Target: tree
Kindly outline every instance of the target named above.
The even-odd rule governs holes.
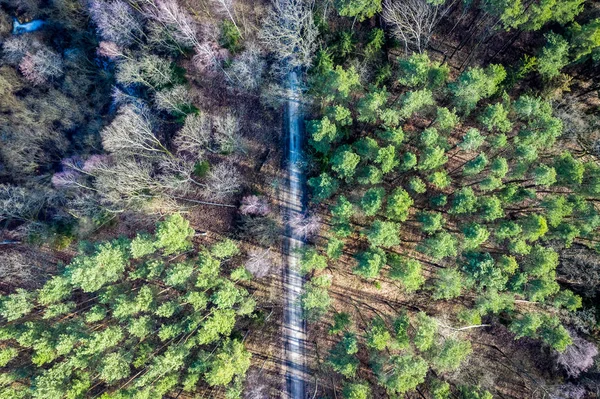
[[[318,151],[322,153],[328,153],[332,144],[338,139],[338,131],[335,123],[332,123],[328,117],[324,117],[320,120],[314,120],[307,123],[307,132],[311,135],[310,144]]]
[[[401,103],[400,116],[402,118],[410,118],[414,114],[421,111],[426,107],[435,104],[431,90],[425,89],[420,89],[422,90],[410,91],[403,95]]]
[[[251,353],[247,352],[242,342],[228,339],[222,345],[215,357],[210,363],[210,369],[205,375],[206,381],[210,386],[221,385],[226,385],[230,383],[235,376],[244,376],[251,363]]]
[[[308,180],[308,185],[313,191],[313,199],[317,202],[321,202],[332,196],[337,190],[339,186],[338,180],[330,176],[326,173],[322,173],[320,176],[312,178]]]
[[[64,72],[63,61],[61,57],[53,51],[48,49],[43,48],[33,53],[27,52],[19,64],[19,69],[23,76],[34,85],[41,85],[51,80],[56,79],[62,76]]]
[[[428,370],[427,363],[420,357],[407,354],[405,355],[393,356],[380,373],[378,373],[378,379],[380,384],[385,387],[389,395],[399,395],[414,390],[417,386],[425,381],[425,377]]]
[[[437,300],[442,299],[448,300],[460,296],[463,286],[463,276],[457,269],[442,269],[437,272],[434,288],[433,298]]]
[[[191,240],[195,232],[190,226],[188,221],[179,214],[174,214],[164,221],[165,222],[158,225],[156,236],[157,239],[156,246],[161,249],[167,255],[180,252],[184,252],[192,246]]]
[[[327,276],[323,276],[314,278],[305,285],[305,290],[301,297],[301,301],[302,307],[305,313],[305,319],[312,321],[317,321],[327,312],[330,306],[331,300],[327,290],[331,283],[331,279]]]
[[[457,255],[457,242],[454,236],[447,232],[439,232],[425,239],[418,245],[417,249],[421,252],[431,257],[436,260],[439,260],[445,257]]]
[[[382,10],[381,0],[336,0],[335,6],[341,16],[354,17],[359,21],[363,21],[366,19],[371,18]]]
[[[380,209],[382,205],[385,194],[385,189],[381,188],[372,188],[367,190],[361,199],[361,206],[366,216],[374,216]]]
[[[95,0],[90,2],[89,11],[93,21],[100,36],[105,40],[115,43],[120,46],[127,46],[133,43],[137,37],[143,34],[143,26],[140,18],[129,4],[123,1],[115,1]]]
[[[404,43],[405,51],[407,54],[409,49],[416,49],[420,54],[426,50],[434,28],[447,11],[444,7],[442,2],[422,0],[413,0],[403,1],[385,0],[383,7],[383,11],[382,15],[387,23],[393,26],[393,33],[396,38]]]
[[[441,372],[453,371],[459,368],[461,364],[470,354],[472,352],[472,348],[470,342],[452,338],[447,338],[439,348],[437,348],[435,356],[433,360],[434,367]]]
[[[371,321],[371,324],[366,334],[366,343],[368,348],[374,349],[378,351],[382,351],[390,344],[391,336],[383,319],[377,317]]]
[[[371,396],[371,390],[368,384],[359,382],[357,383],[348,383],[344,386],[343,393],[343,397],[346,399],[369,399]]]
[[[374,278],[379,276],[381,270],[384,266],[386,262],[386,256],[383,250],[376,248],[372,248],[365,252],[361,252],[356,255],[356,259],[358,263],[354,273],[364,278]]]
[[[493,104],[489,104],[486,108],[483,113],[479,118],[479,120],[485,127],[489,131],[497,130],[498,132],[505,133],[509,132],[512,128],[512,124],[508,117],[509,110],[505,108],[502,103],[497,103]]]
[[[365,234],[371,245],[385,248],[389,248],[397,245],[400,243],[399,230],[399,226],[395,223],[376,220]]]
[[[594,359],[598,354],[598,349],[596,345],[582,338],[573,331],[569,331],[572,340],[572,344],[566,347],[564,351],[556,354],[556,361],[562,368],[570,378],[577,378],[581,373],[586,371],[592,367],[594,363]]]
[[[342,339],[331,349],[328,359],[328,364],[337,372],[348,378],[354,377],[359,365],[359,359],[354,354],[358,351],[356,337],[350,333],[346,333]]]
[[[296,67],[307,67],[311,65],[314,52],[315,54],[316,39],[318,32],[313,20],[313,1],[293,0],[274,0],[263,23],[260,33],[260,38],[264,43],[276,56],[282,65],[287,65],[290,70]]]
[[[463,247],[468,250],[473,250],[479,248],[482,244],[486,242],[490,235],[490,233],[485,227],[480,225],[476,223],[471,223],[463,227],[462,231],[465,237],[465,241],[463,243]]]
[[[348,183],[354,175],[356,167],[360,161],[360,156],[354,153],[349,146],[345,145],[339,147],[334,154],[330,164],[332,164],[331,168],[337,173],[340,178],[346,180]]]
[[[387,200],[386,215],[389,219],[400,221],[404,221],[407,219],[409,211],[412,206],[414,202],[408,193],[404,189],[400,188],[396,188],[389,196]]]
[[[315,270],[319,271],[325,269],[327,266],[327,261],[325,257],[319,254],[316,250],[312,248],[307,247],[300,250],[300,270],[302,274],[306,274],[311,272]]]
[[[570,39],[570,44],[572,52],[572,60],[581,62],[591,56],[596,60],[598,57],[598,47],[600,47],[600,19],[597,18],[583,25],[581,25],[576,22],[573,23],[569,31]]]
[[[422,274],[422,265],[418,260],[406,258],[396,255],[390,255],[388,258],[388,262],[390,266],[389,278],[400,280],[402,284],[407,292],[413,292],[419,289],[425,282],[425,278]]]
[[[437,212],[423,212],[425,211],[417,213],[417,221],[422,224],[421,230],[428,234],[432,234],[442,229],[445,222],[444,218],[442,213]]]
[[[546,79],[551,79],[559,75],[562,68],[569,63],[569,43],[561,35],[550,32],[545,35],[546,41],[546,45],[541,50],[537,57],[538,61],[538,72]]]
[[[474,110],[477,104],[481,99],[488,98],[496,92],[501,82],[505,79],[506,75],[504,68],[500,65],[491,64],[484,69],[477,67],[471,68],[464,72],[458,77],[457,81],[450,84],[449,88],[454,97],[454,102],[457,108],[467,114]]]
[[[464,214],[473,212],[477,203],[477,198],[472,188],[468,187],[464,187],[458,191],[455,191],[454,194],[451,207],[449,213],[454,214]]]

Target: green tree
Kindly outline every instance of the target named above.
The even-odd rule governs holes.
[[[381,188],[372,188],[367,190],[361,199],[361,207],[364,212],[366,216],[373,216],[379,211],[382,206],[385,193],[385,189]]]
[[[357,166],[360,161],[360,156],[353,152],[350,146],[346,145],[338,147],[333,156],[331,162],[331,169],[336,172],[340,178],[346,180],[348,183],[354,175]]]
[[[428,370],[428,365],[422,358],[408,354],[404,355],[396,356],[391,357],[389,364],[378,374],[378,379],[380,383],[387,391],[389,395],[399,395],[414,390],[417,386],[425,381],[425,377]]]
[[[462,289],[464,284],[462,274],[457,269],[442,269],[437,272],[435,282],[434,289],[432,297],[436,300],[442,299],[446,300],[455,298],[461,295]]]
[[[367,399],[371,398],[371,390],[368,384],[359,382],[357,383],[347,383],[344,387],[342,392],[344,399]]]
[[[366,344],[368,348],[374,349],[378,351],[383,351],[390,343],[391,339],[391,335],[387,328],[386,324],[384,320],[378,317],[377,317],[372,320],[369,328],[366,333]]]
[[[222,345],[218,352],[210,362],[209,370],[205,375],[206,381],[210,386],[223,385],[229,384],[235,376],[244,376],[251,363],[251,354],[245,348],[241,341],[227,339]]]
[[[453,256],[457,256],[457,242],[454,236],[447,232],[439,232],[434,235],[425,239],[417,246],[417,250],[431,257],[436,260],[439,260],[445,257]]]
[[[188,250],[192,245],[191,239],[195,233],[193,229],[189,226],[189,221],[185,220],[180,214],[174,214],[158,225],[156,236],[157,236],[157,241],[156,245],[163,250],[166,255],[182,252]]]
[[[371,245],[385,248],[389,248],[397,245],[400,243],[399,230],[399,226],[395,223],[376,220],[366,232],[366,237]]]
[[[323,173],[317,177],[314,177],[308,180],[308,186],[312,189],[314,201],[318,202],[322,202],[330,197],[338,190],[339,186],[339,181],[326,173]]]
[[[382,8],[381,4],[381,0],[336,0],[335,3],[336,8],[341,16],[354,17],[360,21],[364,21],[365,19],[372,18],[377,13],[381,12]]]
[[[497,130],[498,132],[505,133],[509,132],[512,128],[512,124],[508,118],[509,110],[505,108],[502,103],[497,103],[493,104],[489,104],[479,118],[479,120],[485,128],[489,131]]]
[[[423,312],[419,312],[416,316],[415,323],[415,334],[413,340],[415,346],[419,351],[424,352],[430,349],[433,345],[435,340],[435,336],[438,330],[438,323],[435,319],[428,316]]]
[[[538,62],[538,72],[546,79],[551,79],[559,75],[562,68],[569,63],[569,42],[560,35],[553,32],[545,33],[546,43],[537,56]]]
[[[386,216],[393,220],[400,221],[404,221],[408,218],[409,211],[412,206],[414,202],[408,193],[403,189],[398,187],[391,193],[387,199]]]
[[[470,342],[453,338],[449,338],[444,341],[440,348],[436,348],[435,355],[433,362],[434,367],[441,372],[453,371],[459,368],[465,359],[471,354],[472,350]]]
[[[358,263],[354,273],[364,278],[373,278],[378,277],[381,270],[384,266],[386,262],[386,256],[384,251],[380,249],[376,248],[372,248],[365,252],[361,252],[356,255],[356,258]]]
[[[506,77],[506,73],[503,67],[500,65],[491,64],[484,69],[479,67],[471,68],[464,72],[458,77],[457,81],[450,84],[449,88],[453,96],[454,103],[457,108],[467,114],[474,110],[478,102],[482,99],[490,97],[497,91],[500,84]]]
[[[425,282],[425,278],[422,274],[422,265],[418,260],[407,258],[393,254],[388,257],[388,260],[390,267],[389,277],[395,280],[400,280],[407,292],[413,292],[419,289]]]
[[[428,234],[432,234],[442,229],[445,222],[444,218],[442,213],[436,212],[428,212],[422,211],[418,212],[416,218],[419,223],[421,223],[421,230]]]
[[[305,247],[300,250],[300,274],[307,274],[315,270],[319,271],[325,269],[327,266],[327,260],[325,256],[319,254],[314,248],[309,247]]]

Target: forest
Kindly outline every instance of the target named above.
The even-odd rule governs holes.
[[[313,398],[528,399],[600,399],[600,3],[593,0],[0,0],[0,399]]]

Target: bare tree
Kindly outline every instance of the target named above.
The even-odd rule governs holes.
[[[258,46],[250,42],[242,53],[234,59],[229,70],[229,74],[232,84],[234,85],[250,91],[255,90],[261,86],[264,72],[266,66],[266,62]]]
[[[43,48],[33,53],[27,53],[22,59],[19,65],[19,69],[25,78],[33,84],[38,85],[42,84],[48,81],[59,77],[63,75],[63,60],[58,54],[48,49]]]
[[[6,184],[0,184],[0,221],[11,220],[15,220],[25,222],[36,222],[39,215],[46,206],[53,201],[56,196],[54,192],[42,187],[37,187],[30,189],[18,186]]]
[[[150,19],[158,22],[166,29],[162,30],[179,45],[186,48],[195,48],[199,43],[197,32],[198,28],[196,23],[190,14],[181,7],[179,5],[176,0],[138,0],[138,3],[142,5],[144,11],[144,15]]]
[[[97,51],[97,55],[109,58],[109,59],[114,60],[118,58],[123,56],[124,54],[122,50],[116,43],[108,41],[101,41],[98,46]]]
[[[214,139],[216,145],[219,151],[223,153],[230,153],[235,151],[239,151],[243,152],[242,139],[240,134],[241,130],[239,119],[234,113],[228,112],[214,118],[214,128],[215,132]]]
[[[211,169],[208,174],[205,185],[206,185],[206,190],[204,194],[210,198],[221,199],[227,198],[227,197],[240,191],[242,184],[242,180],[239,172],[231,163],[220,163]]]
[[[143,28],[141,18],[127,2],[120,0],[89,0],[89,7],[90,14],[98,32],[103,39],[113,42],[121,46],[127,46],[132,44],[139,36],[143,35]]]
[[[138,58],[128,58],[117,64],[116,80],[125,85],[143,84],[155,90],[177,83],[173,79],[173,73],[171,61],[153,54],[147,54]]]
[[[168,112],[175,115],[185,115],[193,101],[191,94],[187,87],[184,85],[175,85],[173,87],[161,90],[155,93],[154,99],[154,103],[157,109]]]
[[[28,51],[33,51],[33,45],[37,44],[36,48],[39,46],[39,42],[30,39],[30,36],[24,35],[20,35],[18,36],[13,36],[8,38],[3,41],[2,46],[3,60],[9,64],[15,66],[19,64]]]
[[[204,112],[200,111],[196,114],[191,114],[186,117],[184,125],[180,131],[175,135],[174,142],[177,152],[189,154],[193,157],[198,159],[202,157],[210,142],[212,126],[211,122],[207,115]]]
[[[393,26],[392,32],[396,38],[404,42],[406,53],[411,49],[415,49],[420,53],[426,50],[434,28],[449,8],[448,6],[433,4],[433,2],[426,0],[385,0],[383,7],[383,11],[382,15],[385,21]]]
[[[245,264],[245,268],[256,278],[261,278],[265,277],[271,273],[274,263],[272,254],[269,248],[264,249],[260,248],[251,250],[248,254],[248,258]]]
[[[295,234],[303,238],[308,238],[318,233],[320,229],[321,225],[321,220],[319,216],[315,215],[308,215],[304,214],[296,213],[289,219],[290,226]]]
[[[243,37],[242,33],[239,28],[233,16],[233,0],[212,0],[212,2],[216,5],[217,9],[218,12],[226,14],[234,25],[240,35]]]
[[[318,32],[313,20],[313,0],[273,0],[272,6],[265,19],[260,34],[260,38],[285,66],[290,69],[297,67],[307,67],[311,65],[316,46],[316,40]]]
[[[243,197],[240,208],[240,213],[244,215],[261,216],[265,216],[269,214],[271,210],[269,205],[267,201],[264,197],[261,197],[254,195]]]
[[[147,157],[155,157],[161,155],[172,156],[170,152],[165,148],[153,131],[149,113],[147,109],[136,107],[132,105],[126,105],[120,109],[120,111],[116,118],[106,127],[101,131],[103,147],[111,153],[127,155],[135,155]]]
[[[557,362],[565,371],[570,378],[576,378],[583,372],[591,368],[594,363],[594,359],[598,354],[598,348],[592,343],[582,338],[575,331],[570,331],[570,333],[573,343],[567,347],[565,351],[561,353],[557,353],[556,358]]]

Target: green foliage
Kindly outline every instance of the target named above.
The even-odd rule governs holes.
[[[338,190],[339,184],[338,180],[332,177],[326,173],[323,173],[317,177],[314,177],[308,180],[308,186],[312,189],[313,195],[313,200],[316,202],[322,202],[330,197]]]
[[[421,230],[428,234],[432,234],[442,229],[445,222],[444,218],[442,213],[436,212],[422,212],[417,213],[417,220],[421,225]]]
[[[1,314],[19,332],[18,347],[7,347],[0,352],[0,364],[12,363],[21,370],[15,382],[27,389],[31,398],[62,397],[83,397],[92,386],[102,384],[106,397],[134,392],[145,395],[152,390],[159,398],[168,395],[180,382],[193,391],[200,381],[209,385],[229,385],[243,377],[250,364],[250,355],[241,342],[226,339],[232,333],[237,317],[253,313],[255,302],[245,290],[221,275],[219,261],[204,249],[196,258],[180,260],[176,264],[171,254],[187,247],[193,231],[176,215],[159,225],[155,236],[138,235],[143,244],[131,251],[136,260],[129,259],[131,245],[125,241],[102,243],[86,253],[79,254],[65,269],[64,273],[49,280],[41,289],[32,291],[20,290],[1,299]],[[201,359],[205,366],[200,374],[196,372],[195,359]],[[212,250],[215,255],[230,254],[233,248],[228,244],[225,252]],[[206,357],[219,341],[223,342],[212,356]],[[175,245],[173,241],[178,235],[184,241]],[[132,390],[121,390],[126,381]],[[196,373],[197,378],[188,379],[189,373]],[[164,248],[160,252],[143,248]],[[34,305],[39,309],[31,313]],[[82,292],[94,292],[88,296]]]
[[[335,6],[341,16],[354,17],[360,21],[363,21],[368,18],[371,18],[382,10],[381,0],[335,0]]]
[[[577,62],[582,62],[586,59],[591,57],[596,62],[599,58],[598,48],[600,47],[600,19],[597,18],[583,25],[574,22],[569,30],[572,59]]]
[[[308,247],[303,247],[300,251],[300,270],[301,274],[307,274],[315,270],[319,271],[325,269],[327,266],[327,260],[325,256],[319,254],[314,248]]]
[[[418,260],[406,258],[396,255],[391,255],[388,261],[390,265],[390,270],[389,274],[390,278],[400,280],[402,284],[407,292],[413,292],[417,290],[425,283],[425,279],[422,273],[422,265]]]
[[[390,343],[391,339],[391,335],[388,330],[384,320],[378,317],[372,320],[369,328],[366,333],[366,344],[368,348],[374,349],[378,351],[383,351]]]
[[[396,188],[389,196],[387,200],[386,215],[390,219],[398,221],[404,221],[407,219],[409,211],[412,206],[414,202],[410,196],[406,191],[401,188]]]
[[[431,257],[436,260],[439,260],[445,257],[453,256],[457,256],[457,242],[454,236],[447,232],[439,232],[425,239],[417,246],[417,250]]]
[[[436,277],[433,294],[432,296],[435,300],[444,299],[451,299],[460,296],[463,286],[463,276],[457,269],[442,269],[437,272]]]
[[[218,259],[223,259],[232,257],[239,254],[240,251],[237,245],[233,240],[229,239],[224,240],[219,242],[215,244],[210,248],[210,252],[212,256]]]
[[[366,216],[373,216],[379,211],[382,206],[385,193],[385,189],[381,188],[372,188],[367,190],[361,199],[361,207],[364,212]]]
[[[415,334],[413,340],[415,346],[418,350],[423,352],[429,350],[433,346],[435,338],[438,328],[438,324],[436,320],[428,316],[424,312],[420,312],[416,315],[415,324]]]
[[[472,351],[471,345],[469,341],[465,341],[452,338],[447,338],[439,349],[437,348],[433,362],[435,368],[441,372],[453,371],[459,368],[462,362],[469,356]]]
[[[449,88],[454,98],[454,103],[457,108],[467,114],[474,110],[478,102],[493,95],[498,89],[501,82],[505,79],[506,75],[504,68],[500,65],[491,64],[484,69],[479,67],[471,68],[464,72],[459,76],[457,81],[450,84]]]
[[[301,302],[306,319],[310,321],[317,321],[327,312],[330,306],[331,300],[329,296],[327,288],[331,285],[331,281],[326,278],[313,278],[313,280],[305,284],[305,291],[301,297]]]
[[[498,132],[505,133],[509,132],[512,128],[512,124],[508,117],[509,110],[504,108],[503,103],[496,103],[494,104],[489,104],[486,108],[483,113],[479,118],[479,120],[482,124],[488,131],[492,131],[497,130]]]
[[[399,226],[393,222],[387,222],[379,220],[376,220],[365,234],[368,240],[371,245],[385,248],[389,248],[397,245],[400,243],[399,230]]]
[[[356,336],[350,333],[346,333],[342,339],[331,349],[328,359],[328,364],[337,372],[348,378],[354,377],[359,365],[359,359],[353,355],[358,351]]]
[[[347,182],[351,180],[355,173],[356,168],[361,159],[360,156],[353,152],[349,146],[346,145],[338,147],[332,158],[331,163],[331,167],[338,175],[342,179],[346,180]]]
[[[546,79],[552,79],[560,74],[561,69],[569,63],[569,44],[562,36],[553,32],[550,32],[545,35],[546,41],[546,45],[541,50],[537,57],[538,59],[538,72]]]
[[[156,235],[157,240],[156,245],[157,247],[162,249],[165,255],[168,255],[185,251],[191,248],[192,245],[191,240],[195,232],[190,226],[188,221],[179,214],[174,214],[166,219],[165,221],[158,224]]]
[[[234,54],[242,50],[242,36],[238,28],[230,21],[224,20],[221,26],[221,34],[219,42],[220,42],[221,46],[227,49]]]
[[[402,118],[409,118],[414,114],[421,111],[428,106],[435,104],[432,92],[427,89],[420,89],[422,90],[411,91],[406,93],[403,97],[401,101],[400,116]]]
[[[371,391],[370,386],[366,383],[347,383],[344,387],[342,392],[344,399],[367,399],[371,398]]]
[[[334,313],[334,319],[333,317],[334,322],[333,326],[329,330],[329,334],[337,334],[346,331],[351,326],[352,322],[350,314],[344,312]]]
[[[383,250],[376,248],[372,248],[365,252],[361,252],[356,255],[356,258],[358,263],[354,273],[364,278],[373,278],[378,277],[381,270],[384,266],[386,262],[386,256]]]
[[[378,376],[379,383],[386,389],[389,395],[399,395],[414,390],[417,386],[425,381],[425,377],[428,370],[428,365],[422,358],[408,354],[395,356],[390,359],[389,366],[389,370],[382,370]]]

